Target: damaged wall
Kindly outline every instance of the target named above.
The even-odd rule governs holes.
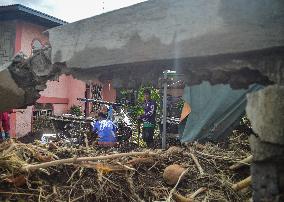
[[[12,61],[8,63],[6,63],[0,67],[0,94],[1,100],[0,111],[4,111],[8,109],[19,108],[24,108],[28,105],[33,104],[40,96],[39,92],[46,88],[46,82],[53,79],[55,75],[59,74],[61,66],[53,65],[50,62],[50,49],[47,49],[40,51],[30,58],[25,60],[23,55],[16,55]]]
[[[265,89],[248,95],[247,114],[251,122],[253,130],[258,135],[252,135],[250,138],[250,145],[252,150],[254,163],[251,165],[252,183],[254,191],[254,201],[283,201],[284,197],[284,180],[283,176],[284,168],[284,104],[283,100],[284,98],[284,86],[276,85],[265,88]]]
[[[15,22],[13,21],[0,21],[0,65],[1,65],[10,61],[13,56],[14,52],[15,42],[16,29],[15,28]]]

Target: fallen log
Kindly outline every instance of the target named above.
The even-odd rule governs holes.
[[[232,189],[236,191],[238,191],[247,187],[251,184],[251,180],[252,180],[251,176],[248,177],[241,181],[237,183],[232,185]]]
[[[72,163],[77,163],[85,161],[91,161],[104,160],[117,158],[131,156],[155,156],[158,154],[151,152],[132,152],[130,153],[125,153],[113,154],[104,156],[88,157],[77,157],[65,159],[56,160],[48,162],[33,165],[29,165],[23,166],[21,170],[25,172],[28,172],[36,170],[41,168],[45,168],[58,165]]]
[[[231,170],[235,170],[245,165],[247,165],[252,162],[253,156],[251,155],[249,156],[233,165],[228,168]]]

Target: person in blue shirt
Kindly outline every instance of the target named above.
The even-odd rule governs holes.
[[[110,120],[106,118],[108,117],[103,113],[101,112],[98,114],[99,118],[99,119],[93,123],[93,133],[94,131],[97,135],[98,133],[98,144],[104,146],[115,146],[116,142],[116,137],[115,133],[117,129],[116,125]]]

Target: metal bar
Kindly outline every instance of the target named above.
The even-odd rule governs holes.
[[[90,111],[90,103],[89,102],[85,102],[85,118],[89,117]],[[88,82],[86,85],[85,97],[88,99],[90,98],[90,93],[91,95],[90,89],[90,85]]]
[[[140,138],[141,128],[141,124],[139,120],[138,121],[138,131],[137,142],[139,148],[140,146]]]
[[[81,98],[77,98],[77,100],[84,102],[89,102],[102,104],[109,105],[119,106],[123,106],[124,105],[120,103],[110,102],[102,100],[93,99]]]
[[[162,72],[164,73],[163,92],[163,123],[162,140],[162,149],[165,149],[166,147],[166,126],[167,110],[167,72]]]

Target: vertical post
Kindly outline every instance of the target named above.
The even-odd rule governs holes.
[[[141,124],[139,120],[138,121],[138,129],[137,142],[139,148],[140,146],[140,138],[141,128]]]
[[[167,71],[164,71],[163,74],[164,74],[163,89],[163,120],[162,124],[163,123],[162,140],[162,149],[165,149],[166,147],[166,127],[167,111]]]
[[[90,85],[91,87],[90,82],[87,82],[86,85],[85,98],[90,99],[91,98],[90,93]],[[89,102],[85,102],[85,117],[88,117],[90,113],[90,103]]]

